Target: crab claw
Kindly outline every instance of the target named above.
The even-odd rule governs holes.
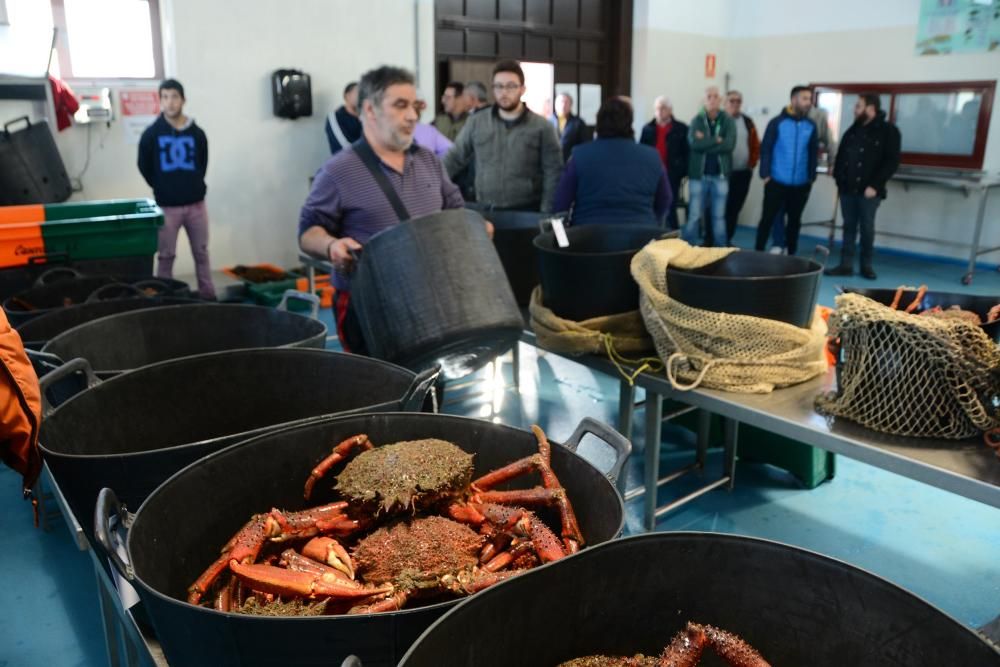
[[[354,565],[346,549],[334,539],[327,537],[316,537],[307,542],[301,550],[302,555],[330,566],[344,573],[351,579],[355,579]]]
[[[328,597],[341,599],[364,598],[377,594],[388,593],[394,589],[388,584],[376,587],[370,586],[328,575],[293,571],[269,565],[259,564],[244,565],[232,560],[230,567],[234,574],[246,585],[254,590],[281,596],[297,596],[313,599]]]
[[[359,434],[346,439],[335,446],[332,453],[315,466],[305,484],[304,489],[304,499],[309,501],[315,484],[338,463],[353,455],[357,451],[365,451],[373,447],[366,434]]]

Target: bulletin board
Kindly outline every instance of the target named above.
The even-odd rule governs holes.
[[[916,43],[916,55],[943,55],[965,53],[1000,52],[1000,0],[921,0]]]

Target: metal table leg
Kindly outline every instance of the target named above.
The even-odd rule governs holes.
[[[697,429],[697,441],[696,462],[698,467],[703,471],[705,465],[709,443],[709,439],[711,426],[711,414],[705,410],[699,410],[698,414]]]
[[[518,390],[520,386],[520,341],[514,343],[512,350],[512,381],[515,389]]]
[[[618,430],[627,438],[631,438],[631,433],[634,408],[635,386],[624,380],[620,380],[619,395],[618,418]]]
[[[662,397],[647,390],[645,413],[645,466],[644,477],[645,499],[644,524],[646,529],[650,531],[655,530],[657,493],[659,474],[659,462],[662,430]]]
[[[735,478],[735,471],[737,455],[738,435],[739,422],[733,419],[727,418],[723,421],[724,433],[724,478],[728,479],[727,489],[731,490],[734,488]]]
[[[966,285],[971,283],[975,272],[976,262],[979,252],[979,246],[984,220],[986,207],[988,198],[989,188],[983,186],[980,190],[980,199],[979,204],[967,271],[962,279],[962,283]]]

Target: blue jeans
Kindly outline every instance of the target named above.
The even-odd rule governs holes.
[[[861,270],[872,270],[875,218],[876,212],[881,202],[879,196],[869,199],[859,194],[840,194],[840,205],[844,223],[844,232],[840,266],[852,269],[858,234],[860,230],[861,249],[860,256]]]
[[[700,234],[700,224],[707,198],[711,201],[711,227],[713,239],[716,245],[724,246],[726,242],[726,227],[725,212],[728,193],[728,181],[726,177],[716,176],[704,176],[699,180],[689,179],[689,206],[688,219],[683,230],[682,237],[689,243],[694,245],[698,242]]]

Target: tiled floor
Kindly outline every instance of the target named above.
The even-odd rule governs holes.
[[[789,474],[767,465],[739,463],[734,492],[714,491],[659,522],[658,530],[704,530],[760,536],[816,550],[873,571],[917,593],[972,627],[987,623],[1000,612],[1000,511],[841,457],[835,479],[812,490],[803,490]],[[30,506],[20,500],[19,477],[7,468],[0,466],[0,534],[4,535],[0,567],[3,594],[0,599],[0,667],[92,665],[106,664],[95,586],[89,556],[77,550],[67,530],[57,521],[48,533],[32,528]],[[540,423],[556,441],[566,437],[585,415],[615,423],[617,381],[560,358],[523,346],[520,390],[503,389],[511,379],[509,361],[477,375],[477,387],[487,394],[464,401],[460,390],[448,391],[445,412],[496,418],[510,424]],[[968,288],[958,282],[965,267],[898,256],[879,256],[877,286],[924,283],[935,289],[1000,296],[1000,273],[986,270]],[[673,467],[690,455],[688,432],[667,428],[661,466]],[[872,284],[859,279],[833,281],[824,279],[820,302],[832,305],[836,284]],[[640,530],[640,501],[628,504],[628,531]],[[641,478],[642,455],[633,457],[628,472],[632,486]],[[685,481],[661,489],[661,500],[684,493]],[[721,467],[719,450],[713,450],[708,467]],[[633,439],[641,453],[641,431]],[[745,242],[750,236],[742,229],[738,239]]]

